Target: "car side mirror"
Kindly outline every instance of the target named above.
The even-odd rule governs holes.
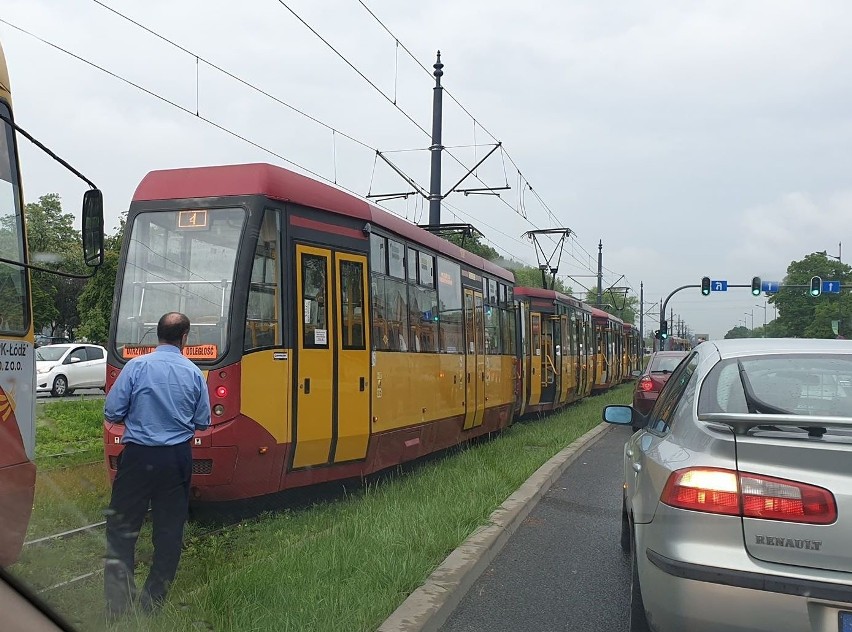
[[[82,233],[84,260],[87,266],[96,267],[102,264],[104,259],[104,230],[103,207],[103,195],[99,189],[89,189],[84,195],[82,213]]]
[[[82,361],[79,357],[73,356],[71,357],[70,357],[66,360],[65,364],[73,364],[78,363]]]
[[[642,372],[638,370],[635,370],[631,372],[631,376],[634,378],[639,378],[642,373]]]
[[[602,414],[603,420],[609,423],[617,425],[631,425],[637,427],[645,427],[647,421],[644,415],[643,415],[630,406],[622,405],[608,405],[603,410]]]

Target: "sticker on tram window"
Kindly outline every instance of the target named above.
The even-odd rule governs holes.
[[[178,229],[205,229],[208,225],[208,210],[187,210],[185,211],[180,211],[178,217]]]
[[[199,345],[185,346],[182,353],[187,358],[193,360],[210,360],[218,358],[218,347],[214,344]],[[144,355],[153,352],[156,347],[151,345],[143,346],[125,345],[122,349],[122,357],[125,359],[130,359]]]
[[[218,347],[214,344],[205,344],[203,345],[199,345],[185,346],[183,349],[183,355],[189,359],[194,360],[210,360],[218,358]]]
[[[327,344],[327,330],[323,329],[316,329],[314,332],[314,344],[319,345],[323,345]]]

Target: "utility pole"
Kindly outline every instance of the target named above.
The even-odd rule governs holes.
[[[642,346],[642,355],[644,355],[645,344],[644,333],[644,285],[642,281],[640,281],[640,292],[639,305],[640,319],[639,328],[640,338]]]
[[[597,281],[597,307],[601,309],[602,303],[602,240],[599,240],[598,264]]]
[[[441,225],[441,163],[443,146],[442,145],[442,97],[443,89],[441,85],[441,78],[443,65],[440,60],[440,51],[437,51],[437,60],[434,66],[435,86],[433,90],[433,111],[431,157],[431,169],[429,203],[429,225],[436,226]]]

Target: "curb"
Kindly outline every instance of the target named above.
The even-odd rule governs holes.
[[[472,586],[503,548],[513,534],[548,490],[583,451],[599,439],[611,426],[601,423],[580,437],[550,459],[535,472],[491,514],[486,524],[478,528],[435,569],[422,586],[417,589],[382,623],[376,632],[437,632],[450,616]]]

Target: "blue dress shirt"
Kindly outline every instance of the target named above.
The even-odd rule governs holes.
[[[210,405],[207,384],[200,370],[173,345],[161,344],[151,353],[131,359],[122,370],[106,398],[104,408],[104,414],[107,420],[114,422],[124,421],[125,427],[122,442],[151,446],[173,445],[189,441],[197,429],[207,428],[210,423]]]

